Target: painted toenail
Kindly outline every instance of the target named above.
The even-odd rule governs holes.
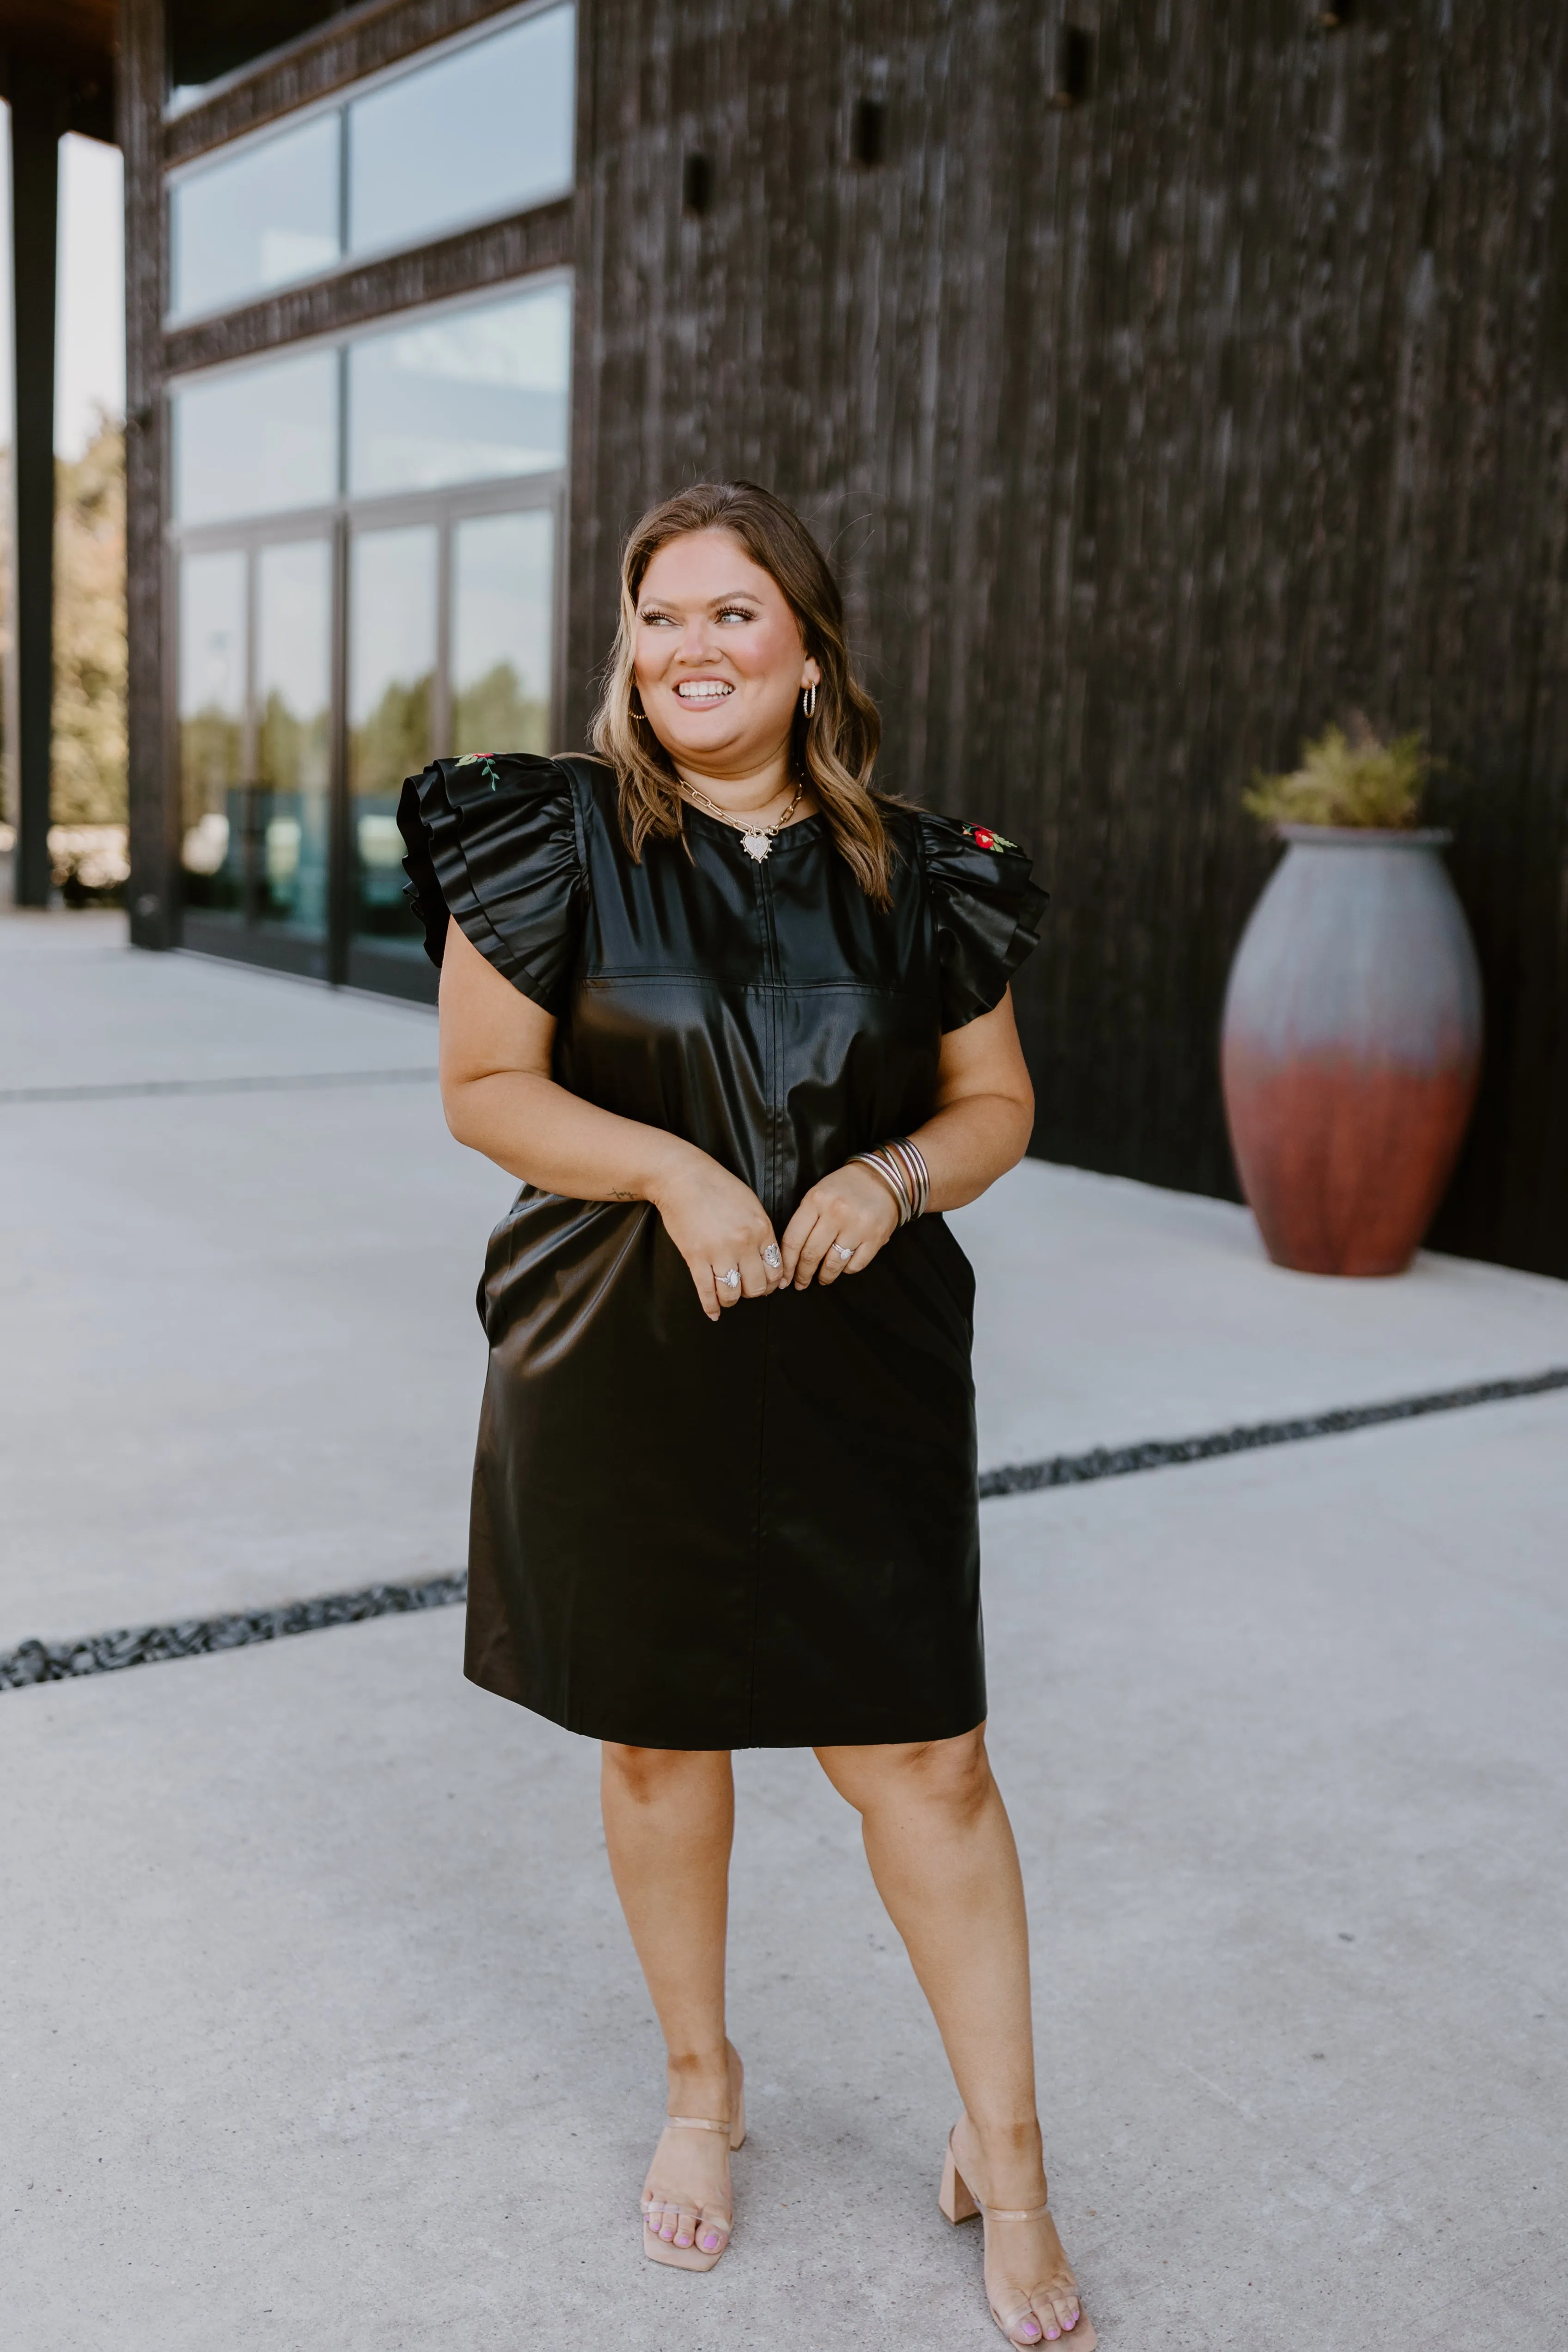
[[[713,2251],[718,2247],[720,2241],[719,2234],[710,2231],[704,2238],[702,2242],[705,2251]]]

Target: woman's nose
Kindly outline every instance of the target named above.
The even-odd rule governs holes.
[[[682,660],[689,664],[711,658],[714,649],[711,625],[708,616],[702,615],[689,618],[682,635],[680,653]]]

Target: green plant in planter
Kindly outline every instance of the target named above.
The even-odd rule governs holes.
[[[1433,763],[1417,731],[1384,741],[1362,714],[1352,714],[1349,731],[1331,724],[1318,739],[1302,744],[1301,767],[1291,774],[1255,775],[1253,789],[1242,795],[1244,806],[1268,826],[1299,824],[1352,828],[1409,830],[1418,825],[1421,797]]]

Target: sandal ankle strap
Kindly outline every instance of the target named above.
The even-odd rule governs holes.
[[[729,2134],[731,2128],[731,2122],[669,2115],[666,2116],[665,2121],[667,2127],[689,2128]]]
[[[1033,2209],[1002,2209],[982,2206],[981,2210],[985,2219],[999,2221],[1034,2221],[1047,2216],[1049,2204],[1044,2202]]]

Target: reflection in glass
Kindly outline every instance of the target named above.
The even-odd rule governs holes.
[[[553,517],[548,509],[467,519],[454,526],[453,541],[452,690],[454,753],[520,751],[548,754],[551,736],[550,684],[552,675]]]
[[[231,831],[231,808],[244,776],[246,696],[246,558],[239,551],[186,555],[180,566],[178,714],[182,808],[182,862],[184,903],[194,907],[237,911],[243,901],[243,870],[237,826]]]
[[[564,5],[468,45],[353,101],[349,110],[350,251],[356,253],[424,241],[459,224],[515,212],[570,191],[573,182],[574,8]]]
[[[176,520],[191,523],[252,516],[323,504],[334,496],[337,486],[337,357],[332,352],[316,352],[239,370],[210,381],[192,380],[174,394],[174,509]]]
[[[258,552],[257,577],[257,779],[250,817],[252,906],[255,918],[321,933],[326,927],[329,831],[331,663],[331,572],[329,542],[320,540],[264,546]]]
[[[170,191],[173,310],[178,317],[237,302],[273,287],[333,267],[339,258],[339,161],[341,118],[336,112],[314,119],[176,181]]]
[[[395,817],[403,778],[423,768],[430,756],[433,689],[437,657],[437,531],[430,525],[357,533],[352,546],[349,684],[350,764],[354,854],[354,929],[363,934],[416,946],[417,933],[403,900],[402,845]]]
[[[349,467],[351,490],[357,495],[424,488],[483,478],[521,476],[560,467],[566,460],[571,327],[570,289],[557,283],[500,302],[446,313],[420,324],[356,341],[349,349]]]

